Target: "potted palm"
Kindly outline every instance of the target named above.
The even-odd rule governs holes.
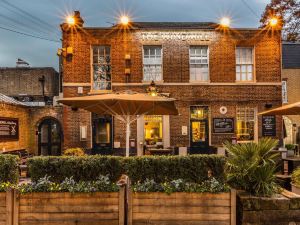
[[[300,195],[300,167],[297,168],[293,171],[291,179],[292,179],[292,184],[291,182],[292,188],[292,192],[293,192]]]

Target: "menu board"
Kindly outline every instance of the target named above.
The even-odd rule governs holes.
[[[19,138],[19,123],[18,119],[14,118],[8,118],[0,117],[0,141],[14,140],[18,140]]]
[[[213,132],[216,133],[227,133],[229,134],[234,133],[234,118],[213,118]]]
[[[266,116],[267,115],[263,116],[262,117],[262,136],[270,137],[275,136],[276,136],[276,117],[274,115],[270,115]]]

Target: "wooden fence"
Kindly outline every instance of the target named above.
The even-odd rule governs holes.
[[[128,225],[143,225],[147,224],[166,225],[219,225],[236,225],[236,191],[232,190],[231,192],[215,194],[211,193],[173,193],[169,195],[162,193],[133,193],[129,191],[128,200]]]

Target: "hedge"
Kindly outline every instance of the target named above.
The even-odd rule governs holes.
[[[18,163],[19,159],[18,156],[14,155],[4,154],[0,154],[0,183],[2,183],[9,182],[14,184],[18,182],[19,178],[19,170]]]
[[[111,156],[93,156],[71,157],[64,156],[62,157],[34,157],[28,160],[29,173],[33,181],[36,181],[41,178],[46,176],[50,176],[50,179],[55,182],[61,182],[67,177],[73,177],[74,180],[79,181],[85,181],[94,180],[100,175],[109,175],[112,181],[117,181],[123,173],[124,174],[128,175],[134,184],[138,181],[142,182],[146,179],[152,179],[156,182],[160,183],[161,182],[181,179],[190,182],[200,183],[208,179],[208,171],[211,170],[214,177],[220,181],[224,181],[225,177],[224,172],[225,158],[217,155],[191,155],[189,156],[154,156],[132,157],[127,158]]]

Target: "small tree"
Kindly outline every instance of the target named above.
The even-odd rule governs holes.
[[[252,194],[259,196],[270,196],[275,193],[278,187],[275,181],[276,181],[275,173],[276,167],[276,159],[278,154],[270,151],[277,145],[278,141],[268,138],[263,138],[257,143],[248,143],[238,144],[234,145],[229,142],[226,142],[225,145],[228,150],[229,155],[227,161],[226,167],[227,181],[231,186],[235,188],[244,190]]]
[[[260,21],[262,26],[260,27],[264,27],[267,26],[269,21],[270,17],[275,16],[281,19],[283,35],[283,40],[295,42],[296,41],[300,41],[300,1],[298,0],[271,0],[271,1],[266,7],[261,17]]]

